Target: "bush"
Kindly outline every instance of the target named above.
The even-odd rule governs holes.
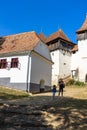
[[[86,84],[84,82],[78,81],[73,80],[75,79],[70,79],[67,83],[66,85],[68,86],[73,85],[80,86],[84,86]]]
[[[75,83],[75,80],[74,79],[70,79],[66,84],[67,86],[72,85],[76,84]]]
[[[78,81],[77,82],[76,80],[75,85],[80,86],[84,86],[85,85],[84,82]]]

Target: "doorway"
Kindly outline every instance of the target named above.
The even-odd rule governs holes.
[[[40,92],[44,92],[45,88],[45,80],[41,79],[40,82]]]
[[[85,81],[87,84],[87,73],[85,76]]]

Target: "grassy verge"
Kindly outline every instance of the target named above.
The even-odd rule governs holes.
[[[66,86],[65,90],[66,90],[67,95],[70,97],[81,99],[87,99],[87,85],[83,86],[72,85],[70,86]]]
[[[23,91],[11,89],[12,88],[8,88],[0,86],[0,99],[6,99],[4,100],[9,99],[9,100],[16,99],[23,98],[31,96],[29,94],[29,93]]]

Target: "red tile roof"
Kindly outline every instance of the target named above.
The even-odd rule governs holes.
[[[0,38],[1,40],[2,38],[2,42],[3,42],[0,48],[0,54],[8,53],[11,52],[15,52],[26,51],[33,50],[33,49],[37,44],[40,40],[35,32],[31,31],[33,32],[27,32],[14,35],[6,36]]]
[[[43,33],[41,33],[38,35],[41,40],[41,41],[45,43],[45,42],[47,38]]]
[[[77,51],[78,51],[78,45],[74,45],[74,49],[73,47],[72,52]]]
[[[51,41],[56,40],[54,39],[59,39],[59,38],[69,42],[72,42],[70,40],[64,33],[60,28],[58,31],[52,34],[47,38],[46,43],[46,44],[50,42]]]
[[[78,33],[82,32],[87,31],[87,16],[86,18],[82,25],[80,29],[75,32]]]

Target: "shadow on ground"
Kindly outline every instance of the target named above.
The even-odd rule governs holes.
[[[55,97],[54,101],[51,96],[48,96],[38,95],[34,97],[33,97],[29,100],[21,101],[21,103],[17,104],[16,103],[4,104],[2,103],[0,106],[0,126],[1,130],[87,130],[87,100],[85,99],[78,99],[67,97]]]

